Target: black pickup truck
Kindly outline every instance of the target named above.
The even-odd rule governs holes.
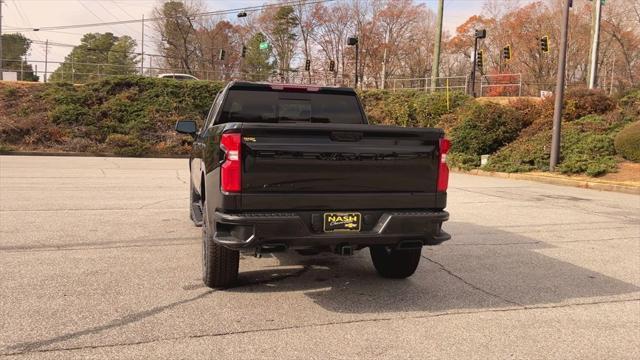
[[[194,136],[190,164],[190,215],[195,224],[202,227],[203,280],[208,287],[221,288],[232,286],[238,276],[239,252],[250,252],[256,255],[290,249],[306,255],[328,250],[343,255],[352,255],[354,251],[369,247],[373,264],[381,277],[404,278],[414,274],[420,260],[422,245],[438,245],[451,237],[440,226],[450,215],[445,211],[449,170],[445,161],[449,145],[441,129],[380,126],[369,125],[356,93],[350,88],[323,87],[243,82],[231,82],[216,97],[204,125],[199,129],[194,121],[178,121],[176,131]]]

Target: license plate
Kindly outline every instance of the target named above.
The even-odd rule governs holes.
[[[324,213],[324,231],[327,232],[357,232],[361,230],[361,213]]]

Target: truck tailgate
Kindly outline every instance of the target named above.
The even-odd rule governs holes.
[[[242,161],[242,193],[310,193],[435,193],[439,160],[438,145],[443,133],[440,129],[430,129],[344,124],[289,124],[243,123],[241,129],[243,142]]]

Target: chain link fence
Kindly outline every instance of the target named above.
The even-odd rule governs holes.
[[[22,60],[6,59],[1,62],[4,80],[28,81],[63,82],[76,84],[103,79],[110,76],[140,74],[151,77],[157,77],[163,74],[190,74],[201,80],[220,81],[242,80],[327,86],[338,86],[353,87],[355,83],[353,74],[343,75],[337,72],[317,70],[303,71],[292,69],[284,72],[270,71],[255,73],[240,71],[237,66],[229,67],[222,65],[216,70],[196,70],[158,66],[147,66],[133,69],[129,66],[117,65],[113,64],[23,59]],[[410,89],[418,91],[455,91],[471,93],[474,85],[478,96],[489,97],[506,96],[510,97],[525,96],[538,96],[555,90],[555,82],[542,82],[524,78],[522,74],[490,74],[478,75],[474,84],[471,83],[470,75],[438,77],[433,85],[430,77],[407,77],[387,78],[382,86],[366,79],[358,84],[359,89],[370,89],[383,88],[389,91],[397,91],[403,89]],[[581,81],[577,83],[567,84],[567,88],[585,87]],[[609,92],[613,89],[613,83],[608,89],[603,81],[602,89]]]

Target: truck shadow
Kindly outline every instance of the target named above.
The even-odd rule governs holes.
[[[378,277],[370,261],[368,251],[364,250],[349,258],[328,254],[323,254],[313,257],[290,253],[276,254],[280,266],[241,273],[239,286],[225,291],[230,292],[289,292],[302,291],[318,305],[330,311],[344,313],[367,313],[425,311],[435,312],[459,309],[480,309],[513,306],[530,306],[559,303],[584,298],[604,297],[639,292],[640,288],[634,285],[544,254],[552,252],[557,247],[536,239],[470,223],[451,222],[447,227],[453,234],[453,239],[444,246],[423,249],[423,258],[417,271],[411,278],[400,280],[386,279]],[[464,242],[456,243],[456,233],[466,234]],[[475,240],[489,237],[491,241]]]

